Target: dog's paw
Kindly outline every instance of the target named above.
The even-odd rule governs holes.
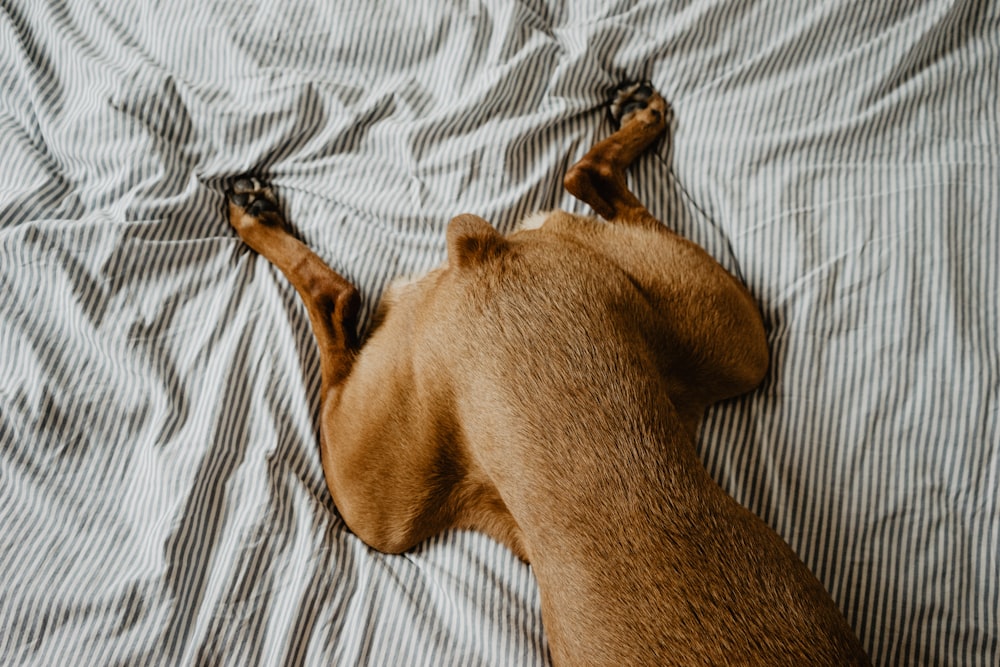
[[[613,120],[619,127],[623,126],[637,118],[641,118],[640,114],[648,116],[648,121],[659,122],[668,116],[670,109],[663,97],[659,95],[648,80],[624,85],[617,89],[615,97],[610,106],[610,113]]]
[[[271,188],[254,177],[250,176],[242,176],[235,181],[227,192],[227,197],[229,204],[230,222],[239,232],[257,224],[263,224],[268,226],[283,225],[283,220],[278,205],[278,201]]]
[[[236,180],[227,194],[230,202],[252,216],[258,216],[266,212],[278,211],[277,199],[271,189],[256,178],[251,176],[243,176]]]

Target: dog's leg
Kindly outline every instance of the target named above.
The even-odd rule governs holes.
[[[320,354],[321,370],[321,397],[324,401],[329,390],[345,380],[351,368],[357,347],[356,318],[359,302],[357,290],[348,281],[328,267],[315,253],[289,233],[273,192],[254,178],[239,178],[228,194],[229,221],[244,242],[280,269],[297,291],[306,306]]]
[[[666,131],[668,108],[667,102],[646,83],[633,85],[620,91],[612,109],[613,113],[620,123],[620,129],[596,145],[570,169],[564,180],[564,185],[569,192],[592,207],[601,216],[611,221],[662,228],[637,198],[629,191],[625,177],[625,169]]]
[[[756,304],[746,288],[697,245],[671,231],[668,226],[658,221],[628,189],[624,172],[633,161],[667,131],[669,106],[648,84],[638,84],[621,90],[611,112],[622,121],[620,129],[593,147],[569,172],[564,180],[567,190],[596,210],[603,217],[616,224],[606,225],[599,242],[602,253],[612,258],[630,274],[656,309],[664,314],[656,339],[672,342],[664,347],[659,363],[663,377],[672,378],[669,393],[683,423],[693,438],[705,407],[719,400],[748,391],[759,383],[767,369],[768,357],[766,337]],[[652,230],[655,236],[632,233]]]
[[[434,420],[438,415],[422,410],[407,374],[410,359],[396,349],[408,334],[405,316],[384,324],[383,332],[394,326],[396,334],[383,343],[378,342],[364,361],[355,361],[359,346],[355,332],[358,295],[356,289],[288,231],[272,191],[253,178],[240,178],[228,194],[229,220],[244,242],[281,270],[298,292],[307,309],[320,353],[322,388],[320,448],[326,482],[344,522],[369,545],[392,554],[403,551],[450,526],[479,528],[508,544],[522,557],[526,556],[514,524],[495,490],[484,480],[467,480],[468,467],[454,451],[453,434]]]

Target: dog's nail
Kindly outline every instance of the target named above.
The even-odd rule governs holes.
[[[634,94],[639,97],[646,98],[650,97],[654,93],[652,86],[647,82],[642,82]]]
[[[249,194],[245,192],[234,191],[230,198],[233,203],[238,206],[245,207],[249,201]]]

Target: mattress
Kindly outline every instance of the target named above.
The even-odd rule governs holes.
[[[624,81],[650,79],[674,107],[673,138],[643,157],[629,176],[633,190],[667,225],[701,244],[747,285],[763,312],[773,359],[758,390],[711,408],[698,435],[698,452],[714,479],[785,538],[833,595],[877,665],[1000,665],[1000,10],[997,3],[956,0],[900,3],[695,0],[676,2],[412,2],[0,0],[0,664],[543,665],[549,662],[532,569],[483,535],[452,530],[396,557],[373,552],[346,530],[326,490],[318,453],[318,360],[305,311],[283,277],[239,241],[225,221],[223,191],[236,175],[252,172],[272,183],[297,234],[362,291],[364,327],[389,280],[427,270],[444,258],[444,226],[458,212],[476,212],[505,232],[538,208],[589,212],[560,188],[565,169],[609,131],[608,92]]]

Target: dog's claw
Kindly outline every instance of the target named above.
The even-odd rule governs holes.
[[[650,82],[646,81],[641,82],[633,95],[642,99],[647,99],[653,95],[654,90]]]

